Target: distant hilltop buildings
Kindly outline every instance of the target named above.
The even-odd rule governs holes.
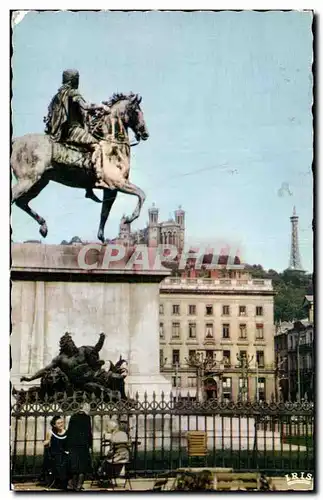
[[[180,207],[174,211],[174,218],[170,217],[167,221],[159,221],[159,210],[154,203],[148,211],[149,219],[145,228],[134,231],[131,231],[131,225],[124,222],[124,218],[121,219],[119,226],[119,233],[117,237],[111,240],[105,242],[120,244],[131,247],[140,244],[146,245],[150,247],[155,247],[161,244],[175,245],[179,252],[183,251],[185,238],[185,211]],[[86,244],[92,242],[81,240],[78,236],[74,236],[70,241],[63,240],[60,245]]]
[[[185,234],[185,212],[180,206],[174,213],[174,218],[170,218],[166,221],[159,221],[159,210],[154,203],[148,211],[149,219],[146,228],[131,232],[130,224],[123,223],[123,219],[121,219],[118,238],[116,238],[115,242],[124,244],[128,246],[132,246],[136,244],[144,244],[150,247],[155,247],[161,244],[175,245],[179,252],[184,248]]]

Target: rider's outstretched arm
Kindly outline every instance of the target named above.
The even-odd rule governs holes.
[[[82,110],[85,112],[89,111],[93,111],[97,109],[103,110],[109,113],[110,109],[106,104],[99,104],[87,103],[81,95],[76,91],[73,97],[74,102],[77,102]]]

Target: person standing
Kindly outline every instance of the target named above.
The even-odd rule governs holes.
[[[64,424],[64,421],[60,415],[55,415],[50,422],[51,430],[46,436],[46,440],[44,442],[45,451],[44,458],[44,467],[50,471],[53,475],[54,483],[55,487],[65,490],[67,487],[68,474],[67,470],[68,466],[68,455],[66,449],[66,439],[67,435]]]
[[[89,414],[90,408],[88,403],[83,404],[78,412],[71,416],[67,432],[66,447],[69,454],[69,470],[71,477],[68,483],[68,490],[81,491],[82,489],[86,474],[92,471],[91,462],[91,456],[90,449],[92,449],[93,439],[91,421]]]

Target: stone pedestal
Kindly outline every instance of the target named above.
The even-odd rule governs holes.
[[[126,381],[126,388],[133,397],[137,391],[141,400],[146,391],[149,397],[154,391],[158,397],[162,391],[169,395],[172,384],[159,374],[159,284],[169,271],[143,269],[128,269],[123,266],[111,269],[80,269],[78,256],[82,246],[47,245],[37,244],[12,244],[12,319],[11,352],[12,361],[11,378],[12,384],[17,388],[30,385],[37,385],[37,381],[27,384],[20,384],[20,376],[29,376],[48,364],[59,351],[59,339],[66,331],[70,332],[77,346],[96,344],[100,331],[106,334],[105,344],[100,353],[100,358],[115,363],[121,354],[129,363],[129,375]]]

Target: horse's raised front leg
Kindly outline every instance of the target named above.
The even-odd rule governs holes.
[[[104,230],[106,222],[118,192],[116,189],[104,189],[103,194],[103,203],[101,209],[100,223],[98,233],[98,238],[103,244],[105,241],[104,234]]]
[[[47,236],[48,230],[46,222],[40,215],[29,207],[29,202],[39,194],[42,190],[49,182],[46,178],[42,178],[34,184],[31,180],[19,181],[14,187],[13,185],[12,204],[14,201],[19,208],[20,208],[33,218],[41,226],[39,230],[40,234],[45,238]]]
[[[133,195],[138,197],[138,202],[135,209],[131,215],[132,216],[125,217],[124,220],[125,223],[131,223],[139,217],[141,210],[142,207],[146,197],[145,193],[137,186],[129,181],[125,181],[127,182],[118,188],[119,191],[128,194]]]

